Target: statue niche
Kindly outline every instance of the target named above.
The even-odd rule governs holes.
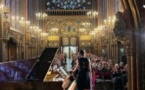
[[[125,38],[127,34],[127,30],[125,20],[124,21],[122,12],[118,11],[115,15],[116,15],[116,19],[117,19],[115,22],[113,31],[115,36],[117,39],[121,39]]]
[[[115,15],[117,20],[115,21],[113,31],[115,36],[117,40],[121,42],[123,44],[129,44],[131,41],[131,37],[132,33],[131,35],[131,29],[132,29],[130,21],[132,21],[130,19],[129,10],[125,9],[127,10],[123,10],[125,11],[123,12],[118,11]]]

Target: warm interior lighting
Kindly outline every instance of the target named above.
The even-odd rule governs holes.
[[[25,20],[24,19],[24,17],[21,17],[21,21]]]
[[[26,24],[29,25],[30,25],[30,21],[26,21]]]
[[[47,18],[47,14],[45,13],[39,13],[41,12],[34,14],[36,15],[36,19],[41,20],[43,20]]]
[[[16,19],[14,18],[16,17],[12,16],[12,20]]]
[[[88,13],[87,11],[87,16],[91,18],[94,18],[98,16],[98,12],[94,11],[89,11]]]
[[[105,18],[104,22],[106,25],[107,20]]]
[[[19,20],[19,16],[16,17],[17,21]]]
[[[87,26],[85,25],[89,25],[91,24],[87,22],[83,22],[82,25]]]
[[[36,28],[37,32],[41,32],[42,30],[38,28],[37,29]]]
[[[44,32],[40,34],[42,35],[40,36],[47,36],[49,34]]]
[[[145,5],[143,5],[143,8],[145,8]]]
[[[51,73],[51,71],[48,71],[47,74],[50,75]]]
[[[98,27],[93,30],[98,31]]]
[[[4,7],[4,5],[0,5],[0,9]]]
[[[84,28],[80,28],[79,30],[80,32],[84,32],[86,30]]]
[[[89,34],[93,36],[96,34],[96,31],[91,31]]]
[[[58,28],[53,28],[50,30],[54,31],[58,31]]]

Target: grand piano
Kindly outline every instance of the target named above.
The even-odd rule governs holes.
[[[58,49],[56,48],[45,48],[40,57],[29,60],[25,60],[17,61],[12,62],[0,63],[0,88],[3,90],[63,90],[61,86],[62,86],[63,78],[60,74],[61,73],[56,72],[52,72],[50,69],[51,66],[54,61],[54,59],[58,51]]]

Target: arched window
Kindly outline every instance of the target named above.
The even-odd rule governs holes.
[[[114,2],[115,6],[114,4],[115,8],[114,6],[115,9],[115,13],[117,13],[117,11],[121,11],[122,9],[121,1],[119,0],[115,0],[115,4]]]
[[[106,19],[107,17],[107,0],[102,0],[102,5],[103,3],[102,7],[103,11],[102,16],[103,14],[103,19]]]
[[[6,0],[5,2],[8,9],[9,11],[10,9],[10,0]]]

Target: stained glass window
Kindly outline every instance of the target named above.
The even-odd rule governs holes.
[[[8,10],[10,11],[10,0],[6,0],[5,3]],[[10,14],[8,17],[9,23],[10,21]]]
[[[17,0],[15,2],[16,7],[15,5],[16,9],[15,7],[16,12],[15,10],[16,14],[14,15],[19,16],[19,10],[20,12],[19,7],[19,2],[21,1]],[[19,29],[19,25],[16,25],[16,28]]]
[[[19,0],[16,0],[16,15],[19,16]]]
[[[9,11],[10,9],[10,0],[6,0],[6,5],[8,9]]]
[[[62,9],[66,10],[79,9],[85,10],[86,9],[91,9],[92,1],[93,0],[47,0],[47,4],[46,2],[47,6],[47,10],[55,10]]]
[[[116,14],[118,10],[119,11],[122,9],[121,2],[120,0],[115,0],[115,12]]]
[[[16,4],[15,0],[12,0],[11,5],[11,9],[10,7],[11,14],[12,16],[16,16],[16,8],[15,10],[16,6],[15,8]],[[13,28],[14,27],[17,28],[15,27],[19,25],[16,25],[15,19],[12,24],[11,22]]]
[[[34,17],[33,19],[34,15],[32,13],[36,12],[34,11],[34,7],[33,0],[29,0],[29,8],[28,6],[29,10],[29,13],[28,11],[29,16],[29,20],[32,21],[33,21]]]
[[[107,0],[103,0],[103,4],[102,2],[103,6],[102,4],[103,14],[103,19],[106,19],[107,17]]]

